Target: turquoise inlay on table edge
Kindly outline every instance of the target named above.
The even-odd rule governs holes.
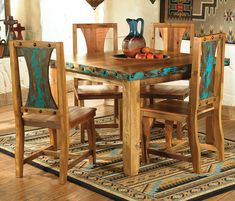
[[[66,62],[66,67],[67,69],[75,72],[78,71],[83,74],[94,75],[103,77],[107,77],[109,76],[115,79],[131,81],[136,80],[140,80],[150,78],[160,77],[165,76],[168,74],[183,73],[190,72],[191,70],[191,64],[178,67],[175,66],[161,69],[152,70],[148,72],[142,72],[144,71],[133,73],[135,74],[128,74],[114,71],[103,68],[96,67],[92,66],[92,67],[80,64],[78,67],[74,67],[74,64],[70,62]],[[224,61],[224,65],[227,66],[230,64],[230,59],[225,57]]]

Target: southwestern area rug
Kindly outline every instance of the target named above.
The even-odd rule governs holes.
[[[203,174],[193,174],[191,163],[184,162],[180,162],[176,160],[153,156],[151,158],[151,164],[147,165],[141,165],[140,171],[138,176],[130,177],[124,175],[122,164],[122,143],[118,140],[119,136],[118,129],[96,129],[100,137],[97,143],[97,164],[94,166],[89,164],[88,160],[85,160],[69,171],[69,181],[76,183],[82,186],[109,197],[115,200],[134,200],[149,201],[156,200],[160,201],[175,200],[201,200],[226,191],[231,189],[235,189],[235,142],[228,140],[225,141],[225,161],[221,163],[217,162],[213,153],[205,151],[202,152],[203,160]],[[25,155],[29,154],[38,148],[49,144],[48,129],[41,129],[26,132],[25,143]],[[58,171],[59,161],[55,159],[43,156],[33,161],[32,165],[36,166],[44,170],[58,175]],[[0,151],[10,155],[14,157],[15,138],[15,134],[0,137]],[[79,132],[75,130],[71,131],[72,144],[70,148],[72,152],[83,151],[87,149],[87,143],[83,144],[79,143]],[[164,141],[162,128],[156,127],[152,129],[152,146],[160,146]],[[189,149],[186,147],[178,151],[189,155]],[[109,121],[111,117],[107,117],[96,120],[99,121]],[[205,136],[201,133],[200,140],[204,140]],[[183,133],[187,136],[187,130]]]

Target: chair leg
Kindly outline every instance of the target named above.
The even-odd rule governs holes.
[[[74,106],[78,106],[79,105],[78,98],[79,100],[77,91],[78,89],[78,83],[79,79],[78,78],[74,78]],[[80,128],[77,126],[74,128],[77,130]]]
[[[197,118],[190,116],[190,119],[188,123],[188,132],[189,142],[191,153],[191,157],[192,161],[193,169],[195,173],[200,174],[201,172],[201,153],[199,140],[198,135],[198,131]]]
[[[96,162],[96,134],[95,130],[94,119],[91,119],[89,122],[88,126],[87,127],[88,138],[89,150],[90,151],[92,152],[92,160],[93,158],[92,163],[95,164]]]
[[[172,147],[172,140],[173,128],[174,122],[172,121],[166,120],[165,123],[165,131],[166,147],[167,149]]]
[[[154,119],[149,117],[143,117],[142,122],[142,144],[141,142],[142,150],[142,161],[145,165],[146,163],[148,164],[150,160],[149,161],[149,156],[148,152],[150,139],[151,130],[152,124],[153,126]]]
[[[218,157],[219,161],[224,161],[224,135],[222,125],[221,117],[221,113],[217,111],[217,113],[215,110],[213,118],[214,120],[214,144],[218,151]]]
[[[177,131],[177,133],[176,136],[177,134],[177,139],[180,140],[182,140],[183,136],[183,123],[181,122],[177,122],[177,129],[176,127]]]
[[[80,107],[84,107],[85,105],[84,100],[79,100],[79,105]]]
[[[207,118],[206,116],[206,144],[214,145],[214,140],[215,142],[214,135],[214,127],[213,120],[212,116],[208,116]]]
[[[16,125],[18,125],[18,127],[16,129],[16,139],[15,156],[15,163],[16,173],[16,177],[23,177],[23,173],[24,157],[24,128],[23,124],[22,119],[20,119],[16,118]]]
[[[50,140],[50,144],[53,145],[53,150],[56,151],[57,151],[59,146],[58,142],[57,131],[56,129],[49,129]]]
[[[82,124],[79,125],[80,129],[81,141],[81,143],[85,143],[85,126]]]
[[[119,105],[118,103],[119,107],[119,117],[118,115],[119,119],[119,127],[120,135],[120,139],[122,142],[123,136],[123,108],[122,103],[123,105],[122,100],[122,99],[117,100],[119,101]]]
[[[147,99],[143,98],[141,98],[140,103],[140,107],[145,107],[143,106],[147,105]]]
[[[67,180],[68,165],[69,153],[68,155],[69,147],[68,141],[69,135],[68,137],[70,130],[65,128],[69,126],[61,125],[61,130],[58,130],[59,135],[60,133],[60,138],[62,139],[60,145],[60,173],[59,180],[60,184],[65,184]]]
[[[78,79],[76,78],[74,78],[74,105],[77,106],[78,106],[78,97],[77,93],[78,85]]]
[[[114,99],[114,123],[118,122],[117,121],[118,118],[119,120],[119,103],[118,99]]]
[[[81,124],[80,124],[79,128],[80,126],[81,139],[81,143],[85,143],[85,126]],[[79,100],[79,105],[80,107],[84,107],[84,100]]]

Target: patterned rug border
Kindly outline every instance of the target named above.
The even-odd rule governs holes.
[[[136,200],[132,198],[128,198],[127,196],[119,194],[117,195],[114,194],[101,189],[89,183],[89,184],[85,182],[74,178],[68,175],[68,181],[78,185],[92,191],[105,196],[111,199],[119,201],[127,200],[128,201]],[[209,198],[235,189],[235,184],[232,184],[232,185],[218,189],[214,191],[206,193],[206,194],[195,197],[196,198],[186,199],[189,201],[195,201],[207,199]],[[49,167],[45,166],[42,165],[36,162],[31,161],[26,164],[28,164],[39,169],[57,176],[59,176],[59,172]],[[13,158],[15,157],[15,154],[14,153],[4,149],[0,147],[0,152],[9,156]],[[235,143],[235,140],[233,140],[225,138],[225,140],[227,140]],[[201,132],[198,133],[205,135],[205,133]],[[33,129],[29,131],[39,130],[37,129]],[[4,135],[0,137],[8,136],[8,134]],[[14,135],[16,133],[11,133],[11,135]],[[110,116],[112,115],[108,115],[106,116]]]

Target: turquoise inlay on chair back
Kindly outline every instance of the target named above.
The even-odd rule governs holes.
[[[219,41],[209,41],[207,42],[203,42],[202,44],[202,48],[201,67],[201,72],[200,91],[200,99],[206,99],[213,96],[214,94],[214,79],[216,63],[216,59],[215,55],[218,42]]]
[[[53,98],[50,87],[49,80],[49,64],[53,48],[20,48],[25,58],[29,74],[29,91],[27,100],[25,106],[28,107],[40,108],[57,109],[57,106]]]

